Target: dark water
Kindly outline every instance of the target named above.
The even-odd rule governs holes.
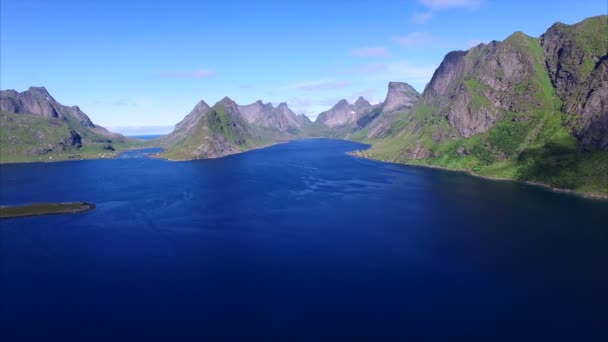
[[[0,335],[4,341],[57,339],[87,341],[95,337],[105,340],[298,341],[446,341],[454,339],[504,341],[605,341],[608,336],[608,203],[586,200],[514,183],[486,181],[457,173],[387,164],[350,157],[343,152],[363,147],[355,143],[327,140],[303,140],[215,160],[177,162],[140,158],[1,166],[1,204],[16,204],[34,201],[89,201],[97,204],[97,210],[83,214],[7,220],[0,222]]]

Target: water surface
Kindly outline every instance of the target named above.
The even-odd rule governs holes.
[[[93,336],[104,339],[278,341],[344,341],[451,340],[461,337],[471,340],[507,340],[600,341],[607,337],[608,277],[608,204],[515,183],[488,181],[458,173],[383,163],[351,157],[344,153],[365,146],[345,141],[313,139],[291,142],[220,159],[179,162],[149,159],[135,153],[121,159],[10,165],[0,165],[1,204],[20,204],[35,201],[85,201],[95,203],[98,209],[84,214],[3,220],[0,224],[0,335],[7,340],[88,340]]]

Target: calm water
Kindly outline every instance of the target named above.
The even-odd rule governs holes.
[[[83,214],[6,220],[0,222],[0,332],[1,340],[89,340],[94,336],[106,339],[237,341],[395,341],[408,339],[446,341],[465,336],[469,340],[506,340],[601,341],[608,337],[608,202],[591,201],[509,182],[492,182],[455,173],[361,160],[343,154],[363,145],[333,140],[303,140],[220,159],[185,162],[170,162],[141,157],[107,160],[0,166],[2,205],[41,201],[89,201],[97,204],[97,210]]]

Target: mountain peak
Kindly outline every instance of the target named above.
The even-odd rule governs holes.
[[[385,100],[383,104],[383,112],[390,112],[409,107],[411,107],[417,102],[420,95],[412,86],[404,82],[389,82],[388,88],[388,92]]]
[[[221,100],[217,103],[217,104],[221,105],[226,106],[236,107],[237,106],[236,102],[227,96],[226,96]]]
[[[44,86],[38,87],[32,86],[26,91],[32,94],[48,97],[51,99],[53,99],[49,92],[47,90]]]
[[[358,96],[360,97],[356,100],[355,105],[357,107],[368,106],[370,105],[369,101],[368,101],[362,96]]]
[[[350,105],[348,101],[345,99],[343,99],[338,102],[334,106],[333,108],[340,108],[345,107]]]
[[[205,111],[211,107],[203,100],[200,100],[197,104],[192,111],[195,112],[200,112]]]

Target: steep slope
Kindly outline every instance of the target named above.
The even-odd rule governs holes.
[[[384,137],[391,133],[391,124],[398,115],[407,115],[419,100],[420,94],[412,87],[409,84],[401,82],[389,82],[387,94],[385,100],[373,111],[358,120],[358,126],[362,129],[366,129],[368,133],[365,137],[367,139],[376,139]]]
[[[374,158],[401,162],[436,166],[468,171],[485,176],[538,182],[587,194],[604,195],[608,193],[608,154],[599,150],[605,148],[605,66],[606,54],[602,48],[593,48],[591,52],[576,52],[576,48],[555,32],[555,25],[540,40],[518,32],[501,42],[482,44],[467,51],[450,52],[436,71],[421,98],[409,114],[397,116],[390,124],[390,134],[384,139],[373,141],[374,148],[363,153]],[[588,40],[596,41],[599,33],[604,31],[606,15],[569,27],[568,31],[585,31]],[[561,65],[560,58],[568,60],[566,53],[558,52],[564,43],[570,54],[588,56],[597,62],[593,66],[585,66],[585,58],[577,60],[574,68]],[[571,108],[583,109],[578,113],[563,114],[562,110],[572,112]],[[565,25],[557,24],[560,31]]]
[[[160,156],[174,160],[186,160],[219,157],[236,153],[267,144],[261,137],[255,136],[254,132],[241,113],[237,104],[231,98],[226,97],[210,108],[201,100],[195,107],[181,122],[177,124],[173,132],[161,139],[160,144],[166,149]]]
[[[110,132],[103,127],[95,125],[85,113],[77,106],[68,107],[59,103],[42,87],[31,87],[27,91],[19,92],[12,90],[0,91],[0,126],[2,130],[0,137],[0,162],[19,162],[45,160],[79,159],[89,157],[109,156],[114,155],[116,150],[124,149],[128,141],[124,136]]]
[[[546,64],[551,80],[563,102],[562,110],[568,114],[568,125],[582,144],[589,149],[599,149],[608,150],[608,16],[599,16],[587,19],[575,25],[555,24],[541,37],[541,43],[546,56]]]

